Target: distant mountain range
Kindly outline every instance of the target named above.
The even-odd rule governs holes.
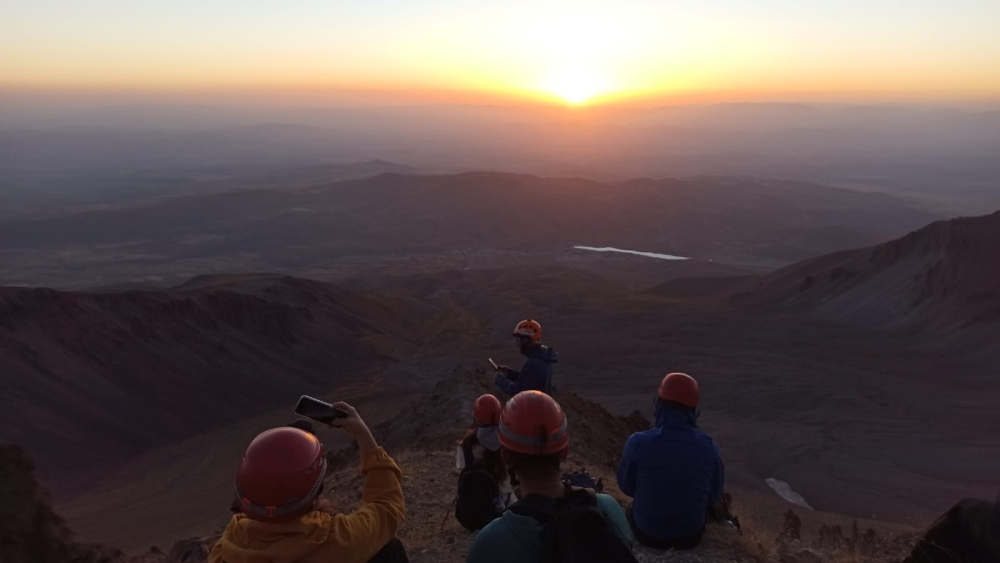
[[[832,251],[882,242],[939,218],[895,197],[806,183],[726,177],[675,179],[638,179],[616,184],[569,178],[549,178],[499,173],[478,172],[454,175],[414,175],[386,174],[303,189],[259,189],[165,199],[147,204],[86,211],[46,218],[0,220],[0,248],[8,265],[0,275],[0,283],[100,286],[145,277],[217,271],[222,260],[228,271],[276,270],[295,273],[324,268],[346,257],[368,257],[382,261],[403,256],[491,251],[565,252],[575,245],[629,249],[771,268]]]

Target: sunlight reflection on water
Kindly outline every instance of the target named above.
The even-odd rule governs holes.
[[[600,247],[574,246],[575,249],[599,252],[613,252],[629,254],[653,258],[669,260],[688,260],[689,258],[679,256],[639,251],[621,249],[610,247]]]

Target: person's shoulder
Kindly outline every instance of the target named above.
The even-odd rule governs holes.
[[[634,545],[635,541],[628,523],[627,517],[619,502],[607,494],[596,494],[598,507],[614,525],[619,536],[627,542],[630,546]]]
[[[713,449],[717,449],[716,443],[710,435],[699,428],[695,428],[695,435],[699,442],[703,443],[704,445]]]
[[[609,495],[602,493],[598,493],[596,496],[597,505],[600,510],[611,516],[619,513],[624,514],[624,512],[619,502]]]
[[[507,524],[504,520],[505,515],[495,519],[479,531],[474,540],[473,547],[480,545],[487,545],[491,547],[500,544],[506,544],[509,540],[510,533]]]
[[[547,363],[544,358],[544,357],[536,353],[526,356],[525,364],[538,365],[542,365]]]
[[[484,563],[492,561],[503,561],[508,548],[513,540],[503,517],[494,520],[477,533],[468,554],[466,561],[470,563]]]
[[[658,428],[655,427],[650,429],[633,433],[628,439],[627,442],[632,442],[636,445],[641,445],[651,440],[663,432]]]

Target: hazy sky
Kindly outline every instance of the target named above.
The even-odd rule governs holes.
[[[192,93],[210,91],[306,92],[316,94],[343,92],[390,92],[401,99],[442,100],[521,98],[569,102],[639,99],[688,101],[829,100],[858,101],[1000,101],[1000,0],[654,0],[579,1],[389,0],[340,1],[332,0],[0,0],[0,86],[6,90],[125,91]]]

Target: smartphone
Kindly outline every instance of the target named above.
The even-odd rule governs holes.
[[[492,358],[487,359],[494,370],[495,371],[499,371],[499,367],[498,366]]]
[[[334,420],[349,417],[350,413],[344,410],[335,408],[330,404],[319,400],[309,396],[303,395],[299,400],[294,411],[297,414],[305,417],[325,424],[329,424]]]

